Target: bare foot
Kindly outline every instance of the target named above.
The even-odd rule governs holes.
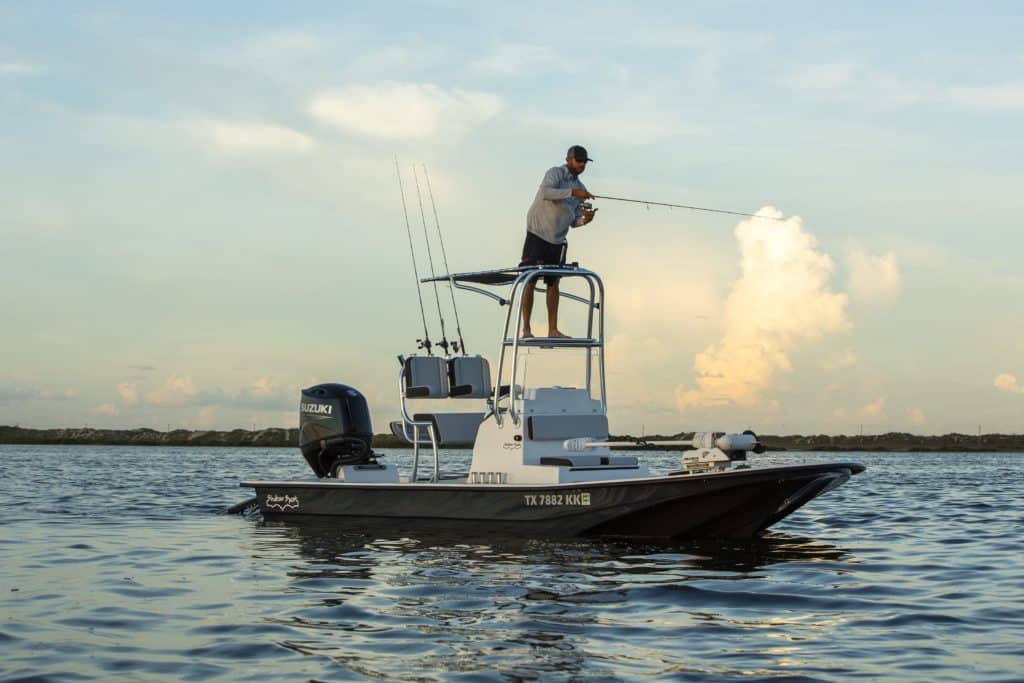
[[[534,334],[530,330],[526,330],[524,331],[523,331],[520,338],[523,339],[534,338]]]
[[[569,338],[569,336],[556,329],[550,331],[548,337],[551,338]]]

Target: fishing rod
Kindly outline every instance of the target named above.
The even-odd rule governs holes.
[[[430,269],[433,282],[433,286],[442,335],[442,340],[436,344],[442,348],[447,356],[448,354],[449,343],[446,338],[445,327],[445,323],[441,309],[435,270],[433,262],[427,226],[418,177],[415,165],[412,168],[414,176],[416,191],[420,210]]]
[[[412,263],[413,265],[416,287],[424,330],[424,338],[417,340],[420,348],[425,348],[429,356],[432,355],[431,348],[432,344],[429,338],[425,314],[420,287],[420,283],[411,234],[411,229],[407,213],[406,203],[399,165],[397,156],[396,154],[395,159],[396,172],[401,196],[403,212],[405,219]]]
[[[660,206],[672,208],[679,208],[692,210],[756,218],[762,218],[772,220],[780,221],[785,219],[769,216],[710,208],[687,205],[642,200],[626,198],[596,195],[591,195],[596,199],[603,199],[623,202],[643,204],[648,206]]]
[[[445,270],[450,276],[451,271],[447,262],[446,251],[440,226],[437,212],[428,172],[426,164],[422,164],[424,174],[433,211],[434,218],[442,253]],[[461,350],[462,354],[466,356],[466,349],[461,329],[460,322],[454,295],[454,289],[451,285],[451,280],[449,280],[449,289],[451,297],[451,301],[454,312],[459,342],[452,342],[453,349],[457,354]]]

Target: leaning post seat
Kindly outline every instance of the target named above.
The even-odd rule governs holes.
[[[481,355],[450,358],[447,362],[447,369],[450,388],[449,395],[453,398],[487,398],[492,394],[491,375],[489,362]]]
[[[394,420],[389,423],[389,425],[392,435],[409,443],[413,443],[412,439],[406,434],[404,420]],[[429,439],[420,438],[419,446],[430,446],[431,444]]]
[[[434,356],[409,356],[403,363],[402,380],[403,401],[409,399],[488,398],[491,390],[490,369],[487,360],[480,356],[446,359]],[[392,432],[413,444],[413,439],[406,430],[406,426],[417,424],[422,426],[430,425],[438,446],[473,445],[484,412],[465,413],[431,412],[414,414],[410,421],[398,421],[392,425]],[[431,441],[420,436],[420,445],[429,445]]]
[[[403,390],[406,398],[447,398],[449,394],[449,383],[447,373],[447,365],[444,358],[433,356],[411,356],[405,359],[403,369]]]
[[[472,446],[475,441],[478,429],[486,413],[480,412],[471,413],[418,413],[413,416],[414,420],[419,423],[425,422],[431,424],[439,447],[462,446]]]

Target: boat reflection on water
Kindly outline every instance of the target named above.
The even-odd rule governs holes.
[[[427,671],[489,676],[508,671],[524,677],[595,675],[595,661],[609,670],[670,676],[676,668],[705,675],[741,674],[744,662],[776,658],[766,648],[780,645],[764,639],[764,629],[784,628],[805,641],[823,637],[829,605],[809,619],[792,613],[793,603],[815,612],[822,568],[852,561],[847,550],[820,541],[775,531],[750,540],[655,542],[598,538],[501,538],[376,526],[363,527],[289,520],[256,522],[251,553],[256,564],[280,573],[281,610],[264,620],[291,631],[279,644],[295,652],[332,662],[360,676],[402,678]],[[637,659],[646,651],[651,655],[649,664]]]
[[[346,576],[362,562],[368,571],[383,558],[390,562],[404,558],[413,562],[442,558],[455,568],[460,559],[469,567],[485,558],[500,558],[502,562],[530,567],[543,563],[549,572],[557,565],[568,571],[588,573],[603,577],[620,572],[625,580],[631,575],[676,572],[686,568],[708,571],[750,573],[770,565],[792,562],[849,561],[849,551],[819,540],[772,530],[752,539],[648,540],[589,538],[533,538],[467,534],[462,531],[448,533],[416,524],[381,525],[380,520],[363,524],[347,524],[341,529],[337,524],[319,520],[260,521],[258,550],[295,550],[298,558],[314,564],[334,564]]]

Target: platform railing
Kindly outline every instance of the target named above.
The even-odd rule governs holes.
[[[588,270],[572,267],[557,266],[533,269],[522,272],[512,284],[500,348],[493,403],[497,407],[501,398],[499,392],[505,365],[505,355],[510,347],[512,360],[509,385],[515,387],[519,363],[519,346],[538,346],[554,348],[587,348],[586,385],[588,394],[592,388],[593,348],[598,349],[598,370],[602,412],[607,410],[605,377],[604,338],[604,292],[603,283],[597,274]],[[550,338],[532,338],[524,341],[520,335],[524,303],[523,292],[527,285],[542,277],[553,275],[563,278],[580,277],[587,282],[589,290],[589,300],[571,295],[576,299],[588,305],[587,334],[585,338],[554,339]],[[520,424],[522,414],[517,410],[515,391],[509,393],[508,415],[516,425]],[[500,426],[503,419],[502,410],[495,410],[495,418]],[[595,337],[595,309],[597,313],[597,334]]]

